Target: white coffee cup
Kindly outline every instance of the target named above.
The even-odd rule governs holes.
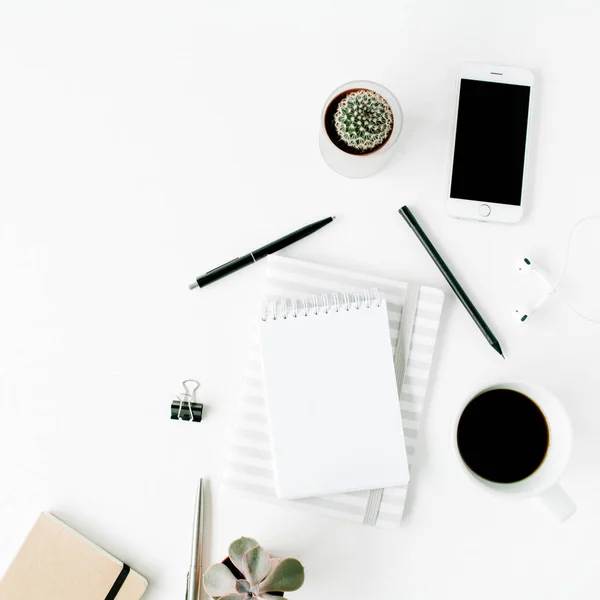
[[[455,455],[462,469],[475,484],[489,491],[514,499],[534,498],[561,522],[565,521],[575,513],[577,507],[560,485],[559,481],[567,465],[572,445],[572,429],[567,413],[558,399],[552,394],[541,387],[525,383],[504,383],[490,386],[470,396],[461,406],[452,429],[452,443]],[[479,476],[465,463],[459,451],[457,437],[459,422],[464,410],[472,400],[483,393],[498,389],[510,389],[524,394],[537,405],[545,417],[549,431],[549,445],[544,459],[538,468],[530,475],[522,480],[510,483],[497,483]]]

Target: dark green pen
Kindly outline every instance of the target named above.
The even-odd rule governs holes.
[[[407,206],[403,206],[399,212],[426,250],[452,289],[480,330],[490,345],[504,358],[504,356],[499,342],[462,287],[452,273],[417,221],[413,214]]]

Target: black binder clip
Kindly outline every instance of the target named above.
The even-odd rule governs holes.
[[[186,421],[191,421],[202,422],[203,404],[196,401],[195,395],[197,390],[200,386],[199,382],[195,380],[186,380],[182,383],[184,391],[175,398],[171,404],[171,419]]]

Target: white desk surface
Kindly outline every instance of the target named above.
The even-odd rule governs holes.
[[[600,520],[600,411],[599,326],[588,325],[554,300],[525,328],[513,322],[509,309],[536,295],[532,282],[520,280],[513,267],[518,254],[528,251],[555,275],[562,264],[568,230],[580,217],[599,211],[598,2],[545,2],[458,0],[375,2],[151,2],[136,0],[27,2],[6,0],[0,5],[0,572],[4,571],[39,511],[50,510],[149,577],[148,600],[184,597],[194,490],[200,474],[211,480],[204,564],[222,559],[230,541],[241,534],[255,536],[274,554],[296,556],[306,565],[306,586],[289,597],[297,600],[341,598],[584,599],[597,594]],[[447,290],[447,301],[406,519],[398,531],[371,529],[284,510],[217,493],[228,435],[244,370],[250,325],[259,295],[264,265],[248,268],[202,291],[186,289],[196,275],[309,222],[333,213],[336,223],[284,251],[285,255],[427,283]],[[522,378],[545,385],[564,400],[576,431],[573,456],[563,481],[580,508],[571,522],[559,527],[531,503],[507,503],[474,488],[456,467],[449,449],[450,424],[462,399],[479,385]],[[443,215],[454,78],[458,65],[467,59],[529,67],[538,75],[529,194],[525,219],[514,227],[454,221]],[[367,180],[346,180],[326,168],[316,146],[321,103],[335,86],[354,78],[376,79],[396,92],[406,117],[397,156],[385,171]],[[491,350],[395,210],[406,203],[412,207],[498,335],[509,357],[505,362]],[[200,378],[207,410],[202,425],[169,421],[169,404],[184,378]]]

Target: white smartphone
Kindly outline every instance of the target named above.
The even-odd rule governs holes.
[[[508,223],[515,223],[521,219],[523,202],[534,79],[533,73],[526,69],[474,63],[464,63],[461,68],[458,84],[450,160],[448,192],[446,211],[449,215],[460,218]]]

